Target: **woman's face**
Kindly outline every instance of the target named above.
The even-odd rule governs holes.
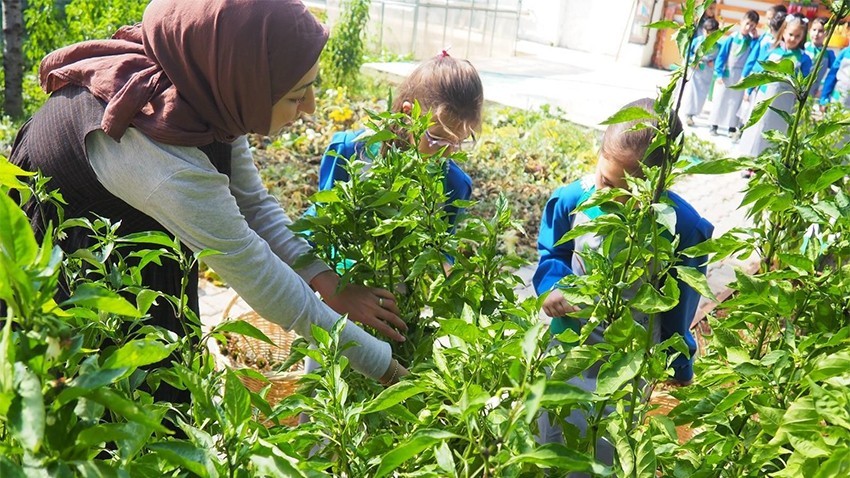
[[[275,136],[281,133],[284,128],[288,126],[299,117],[301,113],[312,114],[315,110],[315,100],[313,88],[313,83],[316,79],[319,67],[317,62],[296,84],[296,86],[286,94],[273,106],[270,125],[269,136]]]
[[[785,44],[786,49],[791,50],[799,48],[806,32],[805,28],[802,22],[796,22],[786,26],[783,36],[783,40]]]

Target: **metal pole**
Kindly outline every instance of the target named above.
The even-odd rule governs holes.
[[[442,44],[441,49],[447,48],[446,38],[447,34],[448,26],[448,17],[449,15],[448,0],[446,0],[444,7],[444,16],[443,29]]]
[[[489,56],[492,57],[493,53],[496,24],[499,13],[499,0],[496,0],[491,30],[490,47],[490,51]]]
[[[382,53],[384,49],[383,39],[383,35],[385,26],[385,9],[386,3],[383,1],[381,1],[381,17],[380,28],[379,45],[380,53]]]
[[[472,0],[472,4],[470,10],[468,30],[467,41],[466,46],[467,52],[466,57],[469,58],[469,51],[471,43],[471,35],[473,26],[474,16],[475,0]]]
[[[512,55],[516,56],[517,51],[517,47],[519,39],[519,33],[521,20],[522,4],[522,0],[517,0],[516,21],[515,38],[513,47],[513,51]]]
[[[415,0],[414,7],[413,23],[413,27],[411,30],[412,34],[411,41],[411,46],[410,50],[412,56],[416,57],[415,51],[416,45],[416,41],[418,25],[419,5],[419,0]]]

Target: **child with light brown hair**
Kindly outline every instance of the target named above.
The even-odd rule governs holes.
[[[432,124],[420,139],[417,148],[423,155],[448,154],[470,148],[474,144],[476,131],[480,130],[482,121],[483,99],[483,86],[477,71],[469,61],[452,57],[445,50],[436,56],[420,64],[399,86],[391,107],[391,111],[408,114],[412,112],[414,104],[418,102],[423,113],[430,112]],[[345,165],[353,157],[368,164],[381,147],[377,144],[373,145],[374,150],[369,151],[360,139],[366,129],[361,129],[335,133],[321,161],[319,177],[319,190],[329,190],[336,181],[348,181],[350,177]],[[454,161],[448,159],[446,163],[445,177],[446,209],[450,222],[454,223],[461,210],[452,203],[457,200],[469,200],[472,192],[472,180]],[[402,138],[395,141],[406,141]]]

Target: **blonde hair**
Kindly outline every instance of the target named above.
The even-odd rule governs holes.
[[[658,125],[658,120],[644,122],[651,126],[631,131],[634,126],[640,122],[636,120],[609,125],[603,134],[600,152],[606,159],[618,161],[635,176],[641,173],[639,166],[640,162],[650,167],[663,165],[665,158],[664,148],[657,148],[644,158],[647,150],[653,141]],[[638,107],[654,113],[655,100],[648,98],[642,98],[626,105],[622,108]],[[677,137],[683,130],[681,122],[678,117],[673,116],[670,127],[673,137]],[[622,164],[627,157],[630,164]]]
[[[480,129],[482,121],[483,97],[483,86],[478,72],[469,61],[452,58],[447,53],[443,53],[420,64],[400,85],[392,106],[393,112],[402,112],[404,102],[418,101],[423,112],[431,111],[432,120],[438,123],[448,132],[461,139]],[[458,125],[463,131],[452,131],[446,123]]]

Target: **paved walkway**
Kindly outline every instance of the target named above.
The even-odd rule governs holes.
[[[589,127],[600,128],[599,123],[617,111],[623,105],[640,97],[655,97],[659,86],[667,84],[670,73],[660,70],[619,65],[609,58],[579,52],[524,43],[520,45],[518,57],[509,59],[472,59],[482,78],[486,101],[520,108],[531,108],[546,104],[560,107],[570,120]],[[684,177],[673,189],[687,200],[705,217],[715,225],[715,236],[733,228],[747,225],[748,221],[743,212],[738,210],[746,180],[736,173],[723,175]],[[232,291],[204,283],[201,287],[201,312],[205,322],[217,322],[234,296]],[[731,259],[709,266],[708,277],[712,290],[722,298],[730,292],[726,286],[734,276],[734,267],[741,267],[752,271],[753,261],[742,262]],[[415,67],[415,63],[379,63],[364,65],[367,73],[386,77],[389,81],[400,81]],[[697,118],[696,127],[686,129],[704,139],[710,140],[721,150],[731,154],[732,144],[727,136],[710,137],[703,116]],[[518,271],[527,284],[519,291],[522,296],[531,295],[530,280],[534,268],[530,266]],[[697,315],[698,320],[711,305],[704,301],[700,308],[703,312]]]

